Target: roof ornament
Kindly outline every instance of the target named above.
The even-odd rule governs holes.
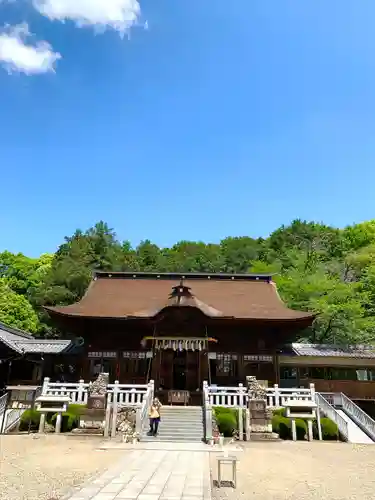
[[[172,287],[172,291],[169,297],[171,299],[176,299],[177,304],[180,304],[182,299],[185,298],[191,298],[192,296],[191,290],[190,287],[185,286],[184,283],[183,278],[181,278],[180,281],[179,285],[174,286]]]

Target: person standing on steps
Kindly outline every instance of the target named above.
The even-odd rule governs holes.
[[[151,436],[151,435],[155,437],[157,436],[158,428],[160,421],[160,410],[162,405],[158,399],[159,398],[154,398],[149,410],[150,428],[150,430],[148,434]]]

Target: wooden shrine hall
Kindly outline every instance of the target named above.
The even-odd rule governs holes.
[[[271,275],[241,275],[231,274],[95,272],[85,295],[79,302],[67,306],[45,307],[54,322],[67,336],[83,337],[85,346],[81,355],[76,358],[76,373],[86,380],[92,380],[100,371],[109,372],[111,380],[117,379],[122,383],[143,383],[149,379],[154,379],[158,392],[175,390],[194,392],[200,391],[204,379],[219,385],[234,385],[245,380],[246,375],[255,375],[259,379],[275,383],[279,380],[278,351],[287,343],[293,342],[299,332],[312,324],[314,316],[308,313],[291,310],[281,301]]]

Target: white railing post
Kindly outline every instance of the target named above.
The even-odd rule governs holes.
[[[84,402],[84,380],[80,379],[79,382],[77,394],[77,404],[83,404]]]
[[[107,398],[106,407],[105,418],[104,433],[104,437],[107,438],[109,437],[110,429],[111,407],[112,409],[112,393],[111,393],[107,391]]]
[[[46,413],[44,412],[42,412],[40,416],[40,419],[38,432],[40,433],[44,433],[46,417]]]
[[[274,396],[275,398],[274,403],[275,407],[280,407],[280,397],[279,388],[278,384],[274,384]]]
[[[251,435],[251,425],[250,416],[250,412],[248,408],[246,408],[245,413],[245,418],[246,436],[246,441],[250,441]]]
[[[149,384],[150,390],[150,401],[151,399],[150,403],[154,398],[154,380],[150,380]]]
[[[145,401],[143,405],[141,408],[137,408],[136,411],[136,433],[140,436],[141,436],[143,425],[143,415],[145,403]]]
[[[111,432],[111,436],[113,439],[116,435],[117,420],[118,408],[118,399],[119,391],[118,389],[119,381],[115,381],[113,389],[112,411],[112,421]]]
[[[314,383],[310,383],[310,388],[311,400],[314,401],[315,401],[315,387]]]
[[[50,379],[49,377],[45,377],[43,381],[42,390],[42,395],[46,395],[47,393],[50,381]]]
[[[239,386],[239,403],[238,414],[239,440],[243,442],[243,413],[244,399],[245,399],[244,395],[244,391],[245,391],[242,383],[240,383]]]
[[[212,435],[212,408],[210,402],[209,393],[209,389],[207,381],[203,381],[203,401],[204,419],[205,427],[204,432],[206,441],[211,441],[213,436]]]
[[[316,405],[317,403],[316,415],[317,419],[318,437],[321,442],[322,440],[322,434],[321,421],[320,404],[320,400],[317,396],[315,399]]]

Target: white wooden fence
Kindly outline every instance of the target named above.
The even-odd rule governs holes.
[[[245,416],[245,427],[246,439],[250,440],[250,415],[248,407],[249,395],[247,390],[241,382],[237,387],[215,386],[211,386],[205,381],[203,384],[203,399],[205,438],[209,442],[212,438],[212,408],[217,406],[232,408],[238,410],[239,434],[239,439],[242,440],[244,435],[243,429]],[[291,400],[310,401],[315,402],[315,389],[314,384],[310,384],[309,388],[280,388],[276,383],[274,386],[266,389],[267,408],[277,408],[286,406],[287,402]]]
[[[120,407],[131,407],[136,409],[136,431],[139,435],[147,419],[148,409],[154,396],[154,382],[151,381],[147,384],[120,384],[117,380],[115,383],[107,385],[107,400],[106,404],[104,433],[107,438],[110,434],[113,438],[116,434],[116,426],[118,411]],[[79,404],[86,405],[88,401],[88,390],[89,384],[80,379],[77,383],[51,382],[49,378],[45,378],[42,387],[42,395],[69,396],[73,404]]]
[[[248,404],[248,394],[246,389],[242,383],[235,387],[215,386],[209,386],[205,381],[203,388],[209,406],[217,406],[237,408],[247,408]],[[267,393],[267,406],[270,408],[276,408],[285,406],[287,401],[294,400],[311,401],[315,401],[315,389],[314,384],[310,384],[309,388],[280,388],[276,383],[274,386],[266,389]]]

